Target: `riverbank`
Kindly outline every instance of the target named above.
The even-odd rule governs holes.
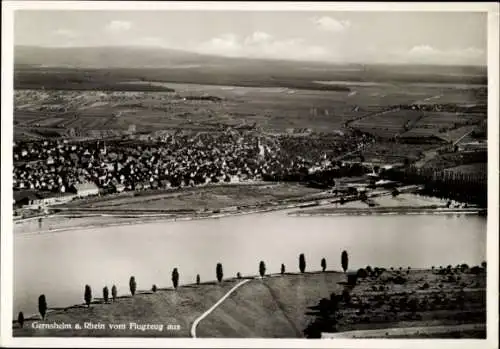
[[[281,204],[257,209],[223,210],[219,212],[208,212],[201,214],[179,215],[164,213],[135,213],[121,213],[117,212],[98,214],[100,213],[91,213],[75,212],[71,214],[54,214],[45,216],[39,221],[40,217],[36,219],[29,219],[15,222],[13,231],[17,234],[29,234],[54,233],[75,230],[119,226],[136,225],[150,223],[159,223],[211,219],[218,219],[231,216],[257,214],[275,211],[286,210],[288,215],[297,217],[363,215],[383,215],[416,214],[423,215],[460,214],[485,215],[487,210],[480,208],[446,208],[434,206],[408,207],[377,207],[373,208],[363,207],[360,201],[351,202],[353,207],[340,207],[337,202],[336,207],[327,207],[337,200],[332,200],[323,203],[315,201],[307,202],[300,204]],[[307,209],[294,211],[301,208]]]
[[[421,215],[438,214],[472,214],[476,215],[480,214],[482,215],[486,214],[486,209],[474,208],[440,208],[432,206],[424,207],[392,207],[356,208],[320,208],[290,212],[289,215],[302,217],[319,216],[333,216],[356,215],[386,215],[417,214]]]
[[[36,214],[36,210],[28,208],[20,210],[19,215],[14,217],[14,221],[25,221],[42,217],[47,215],[49,211],[53,213],[61,212],[80,212],[88,214],[95,212],[102,212],[130,214],[158,213],[183,214],[200,213],[223,209],[236,209],[240,206],[245,207],[256,207],[263,204],[293,199],[300,200],[316,194],[322,194],[321,190],[296,183],[275,183],[250,181],[241,183],[221,184],[213,184],[204,186],[170,189],[135,191],[128,191],[100,196],[93,196],[75,199],[67,203],[50,205]]]
[[[182,215],[154,213],[149,214],[145,213],[106,213],[106,214],[75,212],[71,214],[56,214],[45,216],[41,223],[37,220],[30,219],[26,221],[18,221],[13,230],[17,233],[28,234],[51,233],[61,232],[73,230],[87,229],[118,226],[135,225],[150,223],[160,223],[209,219],[218,219],[231,216],[255,214],[304,207],[309,207],[318,206],[319,204],[313,202],[294,205],[289,204],[275,205],[255,209],[225,210],[206,212],[199,214],[194,214]]]
[[[54,213],[41,217],[14,220],[14,233],[35,233],[60,232],[70,230],[110,226],[118,226],[156,222],[185,221],[204,219],[215,219],[237,215],[244,215],[296,208],[313,207],[337,202],[341,199],[331,193],[294,183],[254,183],[237,185],[222,185],[198,188],[189,188],[179,191],[137,196],[124,195],[115,197],[95,198],[52,207]],[[348,201],[355,197],[346,197]]]
[[[336,330],[340,332],[347,331],[419,326],[449,326],[457,324],[485,323],[486,273],[483,269],[474,273],[469,269],[450,267],[450,271],[443,272],[446,268],[431,270],[387,270],[379,275],[360,279],[354,287],[347,285],[346,274],[332,271],[298,274],[270,275],[262,279],[253,277],[231,294],[197,325],[197,337],[249,338],[253,337],[276,338],[306,338],[318,319],[318,305],[322,299],[330,299],[332,292],[339,296],[347,289],[351,296],[349,303],[339,301]],[[175,290],[170,288],[140,292],[134,296],[122,296],[106,304],[101,298],[95,298],[89,309],[82,304],[62,309],[53,309],[42,322],[38,316],[27,319],[22,329],[17,322],[13,322],[13,335],[17,337],[51,336],[60,337],[74,336],[83,337],[189,337],[192,323],[242,280],[229,278],[221,283],[211,282],[198,285],[184,285]],[[414,303],[411,299],[417,299],[416,308],[411,311],[405,308]],[[69,327],[60,329],[42,328],[56,325]],[[123,324],[123,329],[111,328],[110,324]],[[404,283],[393,282],[397,276],[405,279]],[[81,330],[74,330],[77,323],[81,326]]]
[[[410,193],[403,193],[393,197],[390,192],[386,191],[369,196],[367,201],[356,200],[340,204],[339,203],[322,205],[319,207],[313,207],[309,209],[290,212],[289,215],[305,217],[312,216],[333,216],[356,215],[391,215],[414,214],[424,215],[459,214],[463,214],[486,215],[487,209],[473,206],[468,206],[462,203],[452,202],[449,203],[445,200],[437,198],[422,196]]]
[[[288,183],[270,184],[253,184],[217,186],[191,189],[172,193],[157,194],[141,197],[131,196],[90,200],[75,204],[57,206],[53,208],[55,213],[40,217],[14,220],[14,232],[23,234],[57,232],[80,229],[89,229],[108,226],[120,226],[158,222],[186,221],[204,219],[215,219],[238,215],[244,215],[284,210],[300,209],[289,214],[298,216],[329,215],[401,214],[458,214],[462,213],[473,214],[481,213],[486,210],[471,208],[447,208],[445,200],[420,196],[409,193],[403,193],[393,198],[388,190],[376,190],[369,194],[370,202],[376,206],[374,208],[361,201],[354,195],[343,197],[343,204],[340,197],[329,192],[309,188],[299,184]]]

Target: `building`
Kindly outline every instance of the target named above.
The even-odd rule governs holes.
[[[393,188],[397,186],[397,182],[389,180],[380,180],[375,182],[375,186],[378,187],[389,188]]]
[[[478,151],[487,151],[487,142],[485,141],[472,141],[474,142],[460,143],[458,145],[458,151],[464,152],[471,151],[469,152]]]
[[[46,192],[24,191],[14,191],[14,206],[19,208],[20,207],[29,207],[38,209],[43,206],[62,203],[68,202],[74,199],[76,195],[69,193],[54,193]]]
[[[59,204],[71,201],[75,198],[75,195],[71,193],[59,193],[39,192],[41,193],[36,193],[39,198],[39,199],[38,203],[42,206],[48,205]]]
[[[13,201],[15,207],[37,206],[41,205],[41,201],[39,196],[36,195],[36,192],[32,191],[22,190],[14,190],[13,195],[14,196]]]
[[[77,184],[73,185],[73,189],[77,196],[80,197],[84,197],[94,195],[98,195],[99,193],[99,189],[94,183],[89,182],[85,183]]]
[[[119,193],[124,191],[125,190],[125,186],[123,184],[119,183],[118,183],[114,185],[115,191]]]

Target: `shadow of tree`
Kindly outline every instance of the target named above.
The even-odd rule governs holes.
[[[135,294],[140,295],[149,295],[154,293],[151,291],[140,291]]]
[[[121,296],[117,296],[116,299],[125,299],[133,297],[130,295],[123,295]]]
[[[313,321],[308,325],[304,331],[304,336],[307,338],[321,338],[321,332],[337,332],[337,312],[339,303],[343,297],[332,292],[330,299],[322,298],[317,305],[308,307],[309,311],[304,314],[315,317]]]

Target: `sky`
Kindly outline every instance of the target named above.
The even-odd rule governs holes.
[[[185,50],[194,52],[232,57],[283,59],[348,63],[411,63],[457,65],[487,65],[487,14],[478,12],[353,12],[324,11],[320,12],[300,11],[281,12],[275,11],[188,11],[176,10],[136,11],[96,10],[92,11],[72,10],[17,10],[14,19],[14,35],[15,45],[71,47],[92,46],[149,46]]]

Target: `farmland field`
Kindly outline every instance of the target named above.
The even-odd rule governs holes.
[[[43,99],[38,96],[38,90],[17,91],[15,97],[15,121],[17,126],[32,128],[43,126],[60,128],[59,133],[64,134],[70,127],[84,132],[90,130],[110,130],[126,131],[131,124],[136,125],[137,132],[149,132],[161,129],[195,128],[216,129],[222,126],[256,125],[265,129],[283,131],[289,128],[315,128],[321,130],[340,128],[343,122],[364,111],[355,112],[342,101],[343,94],[332,92],[300,91],[290,94],[284,91],[272,92],[262,89],[240,88],[236,90],[222,90],[214,91],[209,86],[200,91],[188,91],[189,95],[209,93],[223,99],[219,102],[184,100],[182,91],[177,95],[166,93],[146,92],[131,94],[127,92],[101,92],[98,97],[102,104],[95,106],[96,94],[90,91],[75,92],[71,91],[57,91],[43,92]],[[70,110],[57,113],[52,110],[64,107]],[[34,117],[35,113],[43,117],[43,122]]]
[[[376,135],[380,137],[384,137],[389,138],[394,137],[406,130],[408,126],[414,123],[422,117],[422,112],[418,111],[404,110],[396,110],[383,113],[377,113],[352,123],[351,126],[356,128]]]
[[[360,154],[363,157],[365,161],[379,163],[387,162],[392,163],[403,163],[405,159],[414,160],[418,159],[419,157],[424,151],[436,148],[436,144],[413,144],[398,142],[381,142],[379,141],[360,151],[358,154],[354,154],[346,158],[354,159],[359,158]]]
[[[370,130],[377,135],[390,137],[402,133],[410,128],[440,130],[479,121],[485,116],[475,115],[447,115],[443,113],[425,113],[414,111],[396,111],[384,113],[390,106],[407,103],[433,96],[442,90],[437,87],[422,86],[414,84],[363,84],[349,87],[349,91],[323,91],[302,89],[216,85],[199,85],[195,84],[142,82],[137,85],[161,87],[169,92],[147,91],[61,90],[18,89],[14,94],[16,138],[31,132],[38,133],[42,129],[50,129],[53,134],[68,135],[71,131],[83,136],[113,132],[122,133],[126,131],[133,124],[138,133],[164,129],[217,129],[228,126],[255,126],[267,131],[281,132],[293,129],[311,129],[315,131],[328,132],[341,129],[346,122],[356,120],[351,125],[364,131]],[[465,91],[457,88],[444,91],[450,98],[457,94],[464,98],[461,103],[478,102],[473,88]],[[119,84],[130,86],[125,81]],[[207,97],[215,99],[202,99]]]
[[[14,103],[14,141],[43,139],[58,137],[82,139],[123,137],[130,134],[155,135],[180,131],[184,133],[219,132],[229,129],[256,131],[261,134],[276,135],[283,134],[301,136],[313,133],[335,133],[348,139],[350,131],[356,130],[374,136],[377,141],[368,148],[345,156],[352,159],[362,155],[367,161],[396,162],[419,159],[427,151],[475,134],[485,138],[486,121],[486,86],[481,72],[467,75],[466,70],[421,72],[417,70],[402,71],[399,67],[387,68],[331,67],[325,70],[291,66],[250,66],[248,71],[240,67],[190,66],[181,69],[61,69],[20,66],[16,69]],[[414,105],[423,106],[428,109],[414,109]]]
[[[469,132],[475,129],[477,125],[486,120],[486,115],[482,115],[477,113],[462,113],[440,112],[423,112],[417,120],[412,125],[411,129],[401,135],[403,138],[412,137],[421,137],[436,136],[448,141],[454,141]]]

